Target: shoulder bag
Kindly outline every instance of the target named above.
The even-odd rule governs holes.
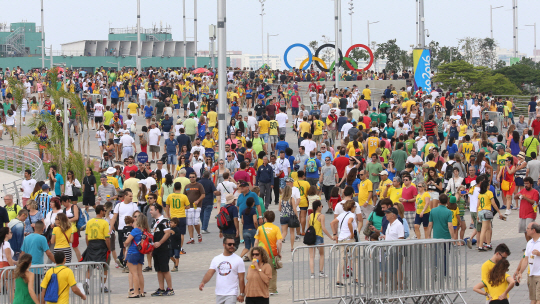
[[[75,184],[76,178],[71,185],[72,191],[72,195],[75,197],[80,197],[81,195],[81,188],[75,186]]]
[[[289,217],[288,226],[290,228],[299,228],[300,226],[300,222],[297,216],[293,210],[293,214]]]
[[[283,266],[283,264],[280,257],[276,257],[273,255],[273,251],[268,238],[263,224],[262,226],[261,226],[265,236],[269,249],[272,260],[272,263],[273,265],[276,270],[282,268]]]
[[[363,230],[363,234],[368,237],[373,233],[369,228],[372,224],[373,226],[373,212],[372,212],[368,219],[367,225],[365,226]]]

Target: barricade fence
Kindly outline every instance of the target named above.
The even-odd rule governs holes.
[[[339,303],[387,303],[394,300],[404,304],[409,300],[415,303],[454,303],[465,302],[461,294],[467,290],[467,267],[466,252],[463,241],[434,239],[369,242],[344,242],[333,245],[305,246],[295,248],[293,255],[293,277],[292,284],[293,302],[305,302],[319,300],[339,299]],[[319,276],[319,269],[323,270],[325,276]]]
[[[77,284],[78,287],[87,285],[87,287],[80,288],[82,293],[86,293],[86,300],[84,301],[69,288],[69,303],[74,304],[84,303],[87,304],[101,304],[106,303],[110,304],[110,293],[105,293],[104,286],[110,291],[110,282],[105,273],[109,266],[105,263],[83,262],[73,263],[65,264],[74,274],[75,281],[82,284]],[[4,267],[0,276],[0,304],[8,304],[13,302],[15,291],[15,266]],[[32,265],[29,270],[34,273],[34,291],[41,302],[41,293],[46,292],[40,285],[47,271],[57,265],[51,264]],[[59,280],[59,290],[61,293],[62,284]]]
[[[22,184],[25,169],[30,169],[32,172],[32,177],[37,181],[46,180],[47,177],[45,171],[42,160],[40,159],[38,154],[34,152],[26,151],[17,147],[0,145],[0,169],[20,176],[20,178],[10,183],[5,183],[2,185],[3,195],[12,194],[16,203],[22,202],[20,196],[22,193],[20,191]]]

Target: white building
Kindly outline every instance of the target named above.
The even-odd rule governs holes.
[[[514,53],[513,49],[509,49],[497,47],[496,49],[496,53],[498,58],[498,60],[502,60],[502,61],[506,62],[506,66],[509,66],[510,64],[510,58],[514,57]],[[516,57],[520,58],[527,57],[527,55],[526,53],[518,52],[518,56]]]

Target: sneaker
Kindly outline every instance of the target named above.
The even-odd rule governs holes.
[[[243,259],[244,262],[250,262],[251,261],[248,256],[244,256]]]
[[[191,240],[186,243],[187,244],[194,244],[195,242],[193,239],[189,239]]]
[[[319,277],[324,278],[328,277],[329,276],[324,273],[325,272],[320,272],[319,275]]]
[[[177,266],[173,267],[174,268],[170,271],[173,272],[178,272],[178,266]]]
[[[295,242],[302,240],[300,239],[302,238],[298,235],[296,235],[295,238]]]
[[[336,285],[336,287],[340,288],[344,288],[344,284],[343,283],[337,282]]]
[[[502,206],[498,209],[502,210],[506,209],[506,206],[504,205]]]
[[[474,229],[474,225],[472,222],[469,227],[469,229]]]
[[[141,271],[146,272],[151,272],[152,271],[152,267],[148,266]]]
[[[329,209],[326,211],[326,214],[333,214],[334,213],[332,209],[331,208],[327,208]]]
[[[277,290],[276,292],[272,292],[271,291],[270,296],[278,295],[278,294]]]
[[[124,269],[123,267],[122,273],[129,273],[129,268],[125,267]]]
[[[211,233],[207,230],[202,230],[201,233],[204,234],[208,234]]]
[[[115,263],[115,268],[119,268],[121,266],[117,263]]]
[[[155,292],[151,294],[152,297],[157,296],[163,296],[165,294],[165,290],[162,290],[158,288]]]
[[[164,292],[164,296],[171,296],[175,295],[175,293],[173,289],[167,288],[168,289]]]
[[[115,261],[116,264],[121,265],[122,265],[122,263],[120,259],[118,258],[116,258]]]
[[[180,252],[180,255],[184,255],[188,253],[182,248]]]
[[[89,286],[88,282],[84,282],[86,283],[83,283],[83,286],[84,292],[87,296],[88,295],[90,294],[89,290]]]
[[[467,238],[466,243],[469,249],[472,249],[472,242],[471,238]]]
[[[102,289],[103,294],[104,293],[108,293],[111,292],[105,285]]]
[[[198,238],[198,242],[201,243],[202,241],[202,237],[199,233]]]
[[[311,274],[310,277],[310,279],[315,279],[315,275],[313,274]]]

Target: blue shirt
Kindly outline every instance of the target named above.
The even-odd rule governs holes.
[[[253,90],[252,89],[248,89],[247,91],[246,89],[246,98],[252,98],[252,94]]]
[[[319,159],[318,158],[314,158],[315,161],[317,165],[317,170],[314,172],[308,172],[307,169],[307,162],[312,158],[308,158],[304,163],[304,167],[306,175],[306,178],[319,178],[319,171],[318,171],[321,167],[321,163]]]
[[[24,238],[23,245],[22,243],[21,251],[30,254],[32,257],[32,264],[37,265],[44,264],[44,253],[49,249],[49,245],[47,244],[47,240],[42,234],[32,233]],[[35,269],[29,269],[36,274],[41,269],[37,268]]]
[[[198,182],[202,185],[205,191],[205,196],[202,201],[202,207],[213,205],[214,195],[213,191],[217,191],[217,190],[213,182],[209,179],[205,178],[201,178]]]
[[[251,208],[247,216],[244,212],[240,213],[240,217],[243,218],[244,222],[243,227],[244,231],[247,229],[255,229],[255,227],[253,219],[253,215],[256,215],[257,213],[254,205],[254,208]]]
[[[165,145],[167,154],[172,155],[176,155],[177,150],[176,148],[178,145],[178,143],[176,139],[170,140],[171,139],[166,139],[165,141]]]
[[[184,134],[180,134],[177,138],[178,143],[181,149],[184,146],[188,146],[187,151],[190,151],[191,149],[191,142],[190,137]]]
[[[200,124],[199,122],[197,129],[198,127],[198,132],[200,138],[201,136],[202,140],[206,134],[206,124]],[[233,116],[234,118],[234,115]]]
[[[237,199],[237,206],[240,214],[242,214],[246,207],[246,202],[249,197],[251,197],[253,198],[255,202],[254,204],[254,208],[256,208],[256,206],[259,206],[259,197],[253,192],[249,191],[248,194],[244,195],[245,194],[240,194]]]
[[[128,249],[127,254],[140,254],[137,248],[136,244],[140,242],[142,237],[142,230],[138,228],[134,228],[131,232],[130,234],[133,236],[133,239]]]
[[[321,154],[321,158],[322,160],[326,160],[327,157],[330,157],[331,161],[335,160],[334,159],[334,158],[331,152],[327,150],[326,152],[322,153]]]
[[[152,117],[153,113],[153,107],[151,106],[145,106],[144,109],[145,113],[145,117],[148,118]]]
[[[231,114],[232,118],[233,116],[234,118],[239,111],[239,107],[237,106],[232,106],[231,109],[232,113]]]
[[[55,178],[56,178],[55,189],[55,194],[58,196],[62,195],[61,194],[61,185],[64,185],[64,181],[62,175],[58,173],[56,173]]]
[[[117,86],[114,86],[110,88],[111,96],[111,98],[117,98],[119,97],[119,93],[118,88]]]
[[[164,132],[170,132],[172,127],[174,124],[172,117],[169,117],[169,119],[166,119],[164,118],[161,123],[163,133]]]
[[[234,218],[238,218],[238,210],[236,206],[232,205],[226,205],[227,209],[230,215],[232,220],[234,220]],[[236,232],[236,228],[234,224],[233,224],[231,225],[230,225],[225,229],[221,231],[224,234],[230,234],[235,235],[237,231]]]
[[[447,147],[447,148],[449,155],[455,154],[454,155],[458,152],[458,148],[456,144],[455,143],[453,144],[452,145]]]
[[[275,147],[278,152],[278,154],[277,152],[278,156],[281,151],[285,151],[286,148],[289,148],[289,146],[288,142],[284,141],[279,141],[277,142]]]
[[[269,164],[265,165],[263,164],[258,168],[256,177],[256,181],[258,186],[259,182],[264,183],[269,183],[274,184],[274,176],[273,169]]]

